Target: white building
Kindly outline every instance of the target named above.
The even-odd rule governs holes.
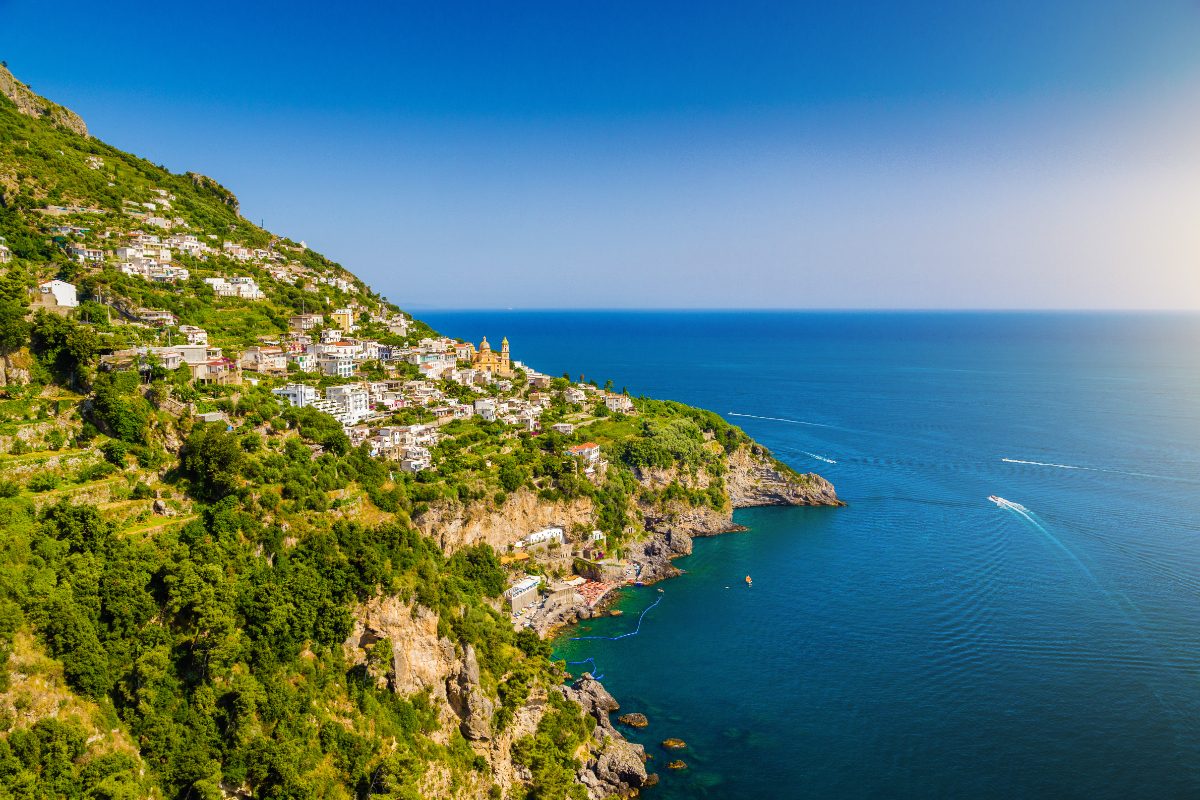
[[[335,415],[344,425],[356,425],[370,414],[369,392],[360,385],[343,385],[326,388],[326,399],[337,407],[338,411]]]
[[[293,383],[277,389],[272,390],[272,394],[279,398],[288,402],[292,407],[305,407],[311,405],[320,398],[320,393],[316,388],[305,384]]]
[[[252,277],[236,276],[231,278],[219,277],[204,278],[204,282],[210,286],[218,297],[238,297],[250,300],[263,300],[265,296]]]
[[[474,401],[474,410],[477,415],[486,422],[491,422],[496,420],[497,416],[497,410],[495,401],[489,398],[481,398]]]
[[[562,528],[558,527],[550,527],[534,532],[528,535],[517,544],[523,546],[532,546],[542,544],[557,543],[561,544],[564,540],[564,533]]]
[[[180,325],[178,330],[180,334],[184,336],[189,345],[206,345],[208,340],[208,336],[206,331],[196,326],[188,325]]]
[[[40,284],[39,289],[44,296],[52,297],[56,306],[62,307],[73,308],[78,306],[77,293],[76,287],[72,284],[57,279]]]
[[[509,601],[512,613],[516,614],[533,604],[537,600],[542,579],[538,576],[527,576],[514,584],[505,592],[505,596]]]
[[[605,404],[608,409],[613,412],[629,414],[633,412],[634,408],[632,400],[627,396],[619,394],[608,394],[605,398]]]
[[[354,376],[356,368],[354,359],[350,356],[331,353],[321,354],[317,359],[318,369],[323,375],[349,378]]]
[[[102,249],[91,248],[81,245],[76,245],[72,244],[68,249],[71,255],[77,259],[80,263],[104,261],[105,253]]]

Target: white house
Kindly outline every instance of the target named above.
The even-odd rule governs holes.
[[[329,387],[326,391],[326,399],[337,406],[339,412],[335,415],[345,425],[356,425],[370,414],[369,392],[360,385],[343,385]]]
[[[323,316],[320,314],[301,314],[289,317],[289,326],[292,330],[301,331],[308,331],[315,327],[323,324]]]
[[[634,407],[631,399],[625,395],[617,394],[608,394],[605,398],[605,404],[609,411],[628,414],[634,412]]]
[[[319,355],[317,362],[319,371],[324,375],[348,378],[355,376],[355,360],[349,356],[330,353]]]
[[[493,422],[497,417],[497,411],[495,401],[489,398],[481,398],[474,401],[474,412],[486,422]]]
[[[562,528],[558,527],[550,527],[534,532],[528,535],[518,544],[522,544],[526,546],[532,546],[540,544],[557,543],[561,544],[564,539],[564,533]]]
[[[320,393],[316,388],[305,384],[293,383],[281,388],[272,390],[272,394],[279,398],[288,402],[291,406],[302,407],[311,405],[320,398]]]
[[[184,336],[189,345],[206,345],[208,340],[207,332],[201,328],[191,325],[180,325],[178,330],[180,334]]]
[[[72,244],[68,249],[71,255],[75,257],[80,263],[91,262],[99,262],[104,260],[105,254],[103,250],[94,248],[89,248],[85,246]]]
[[[400,461],[400,467],[402,471],[415,473],[432,468],[430,451],[424,447],[420,446],[410,446],[403,449],[403,456]]]
[[[52,297],[55,306],[73,308],[78,306],[77,293],[76,287],[72,284],[57,279],[40,284],[39,289],[43,295]]]
[[[246,349],[242,357],[242,363],[245,368],[251,369],[261,372],[285,372],[287,367],[287,357],[280,346],[257,346]]]
[[[295,364],[297,369],[303,372],[311,372],[315,370],[315,358],[306,352],[290,352],[287,356],[288,363]]]
[[[586,442],[586,443],[569,447],[567,451],[570,456],[579,458],[588,463],[594,463],[600,460],[600,446],[593,442]]]

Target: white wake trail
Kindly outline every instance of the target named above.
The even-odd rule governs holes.
[[[836,464],[838,461],[817,454],[802,450],[798,451],[806,455],[823,462],[830,464]]]
[[[1193,482],[1186,478],[1111,469],[1028,460],[1006,458],[1000,458],[1002,462],[1021,465],[1028,465],[1071,470],[1086,471],[1109,474],[1164,480],[1186,482]]]
[[[808,426],[836,429],[836,426],[805,421],[791,419],[740,413],[736,412],[728,412],[730,416],[756,419]]]
[[[1017,464],[1032,465],[1074,470],[1101,471],[1093,468],[1045,462],[1005,458],[1001,458],[1002,462]]]

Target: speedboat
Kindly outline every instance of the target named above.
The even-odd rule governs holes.
[[[1003,506],[1007,502],[1002,498],[995,495],[990,495],[987,499],[992,502],[999,506]]]

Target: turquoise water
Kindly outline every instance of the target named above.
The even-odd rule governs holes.
[[[843,509],[754,509],[736,515],[752,531],[698,541],[682,578],[624,593],[625,616],[588,622],[586,636],[630,631],[640,610],[663,598],[644,618],[640,635],[615,641],[559,641],[558,653],[573,660],[591,657],[625,710],[646,712],[652,726],[630,736],[647,744],[664,779],[651,796],[666,798],[1200,797],[1200,318],[1195,316],[906,314],[518,313],[457,312],[426,315],[440,331],[471,338],[509,336],[515,355],[554,375],[567,369],[641,393],[691,402],[725,414],[795,467],[827,475],[850,505]],[[659,741],[671,735],[688,741],[686,772],[667,772]],[[991,493],[1021,505],[1002,509],[986,500]]]

